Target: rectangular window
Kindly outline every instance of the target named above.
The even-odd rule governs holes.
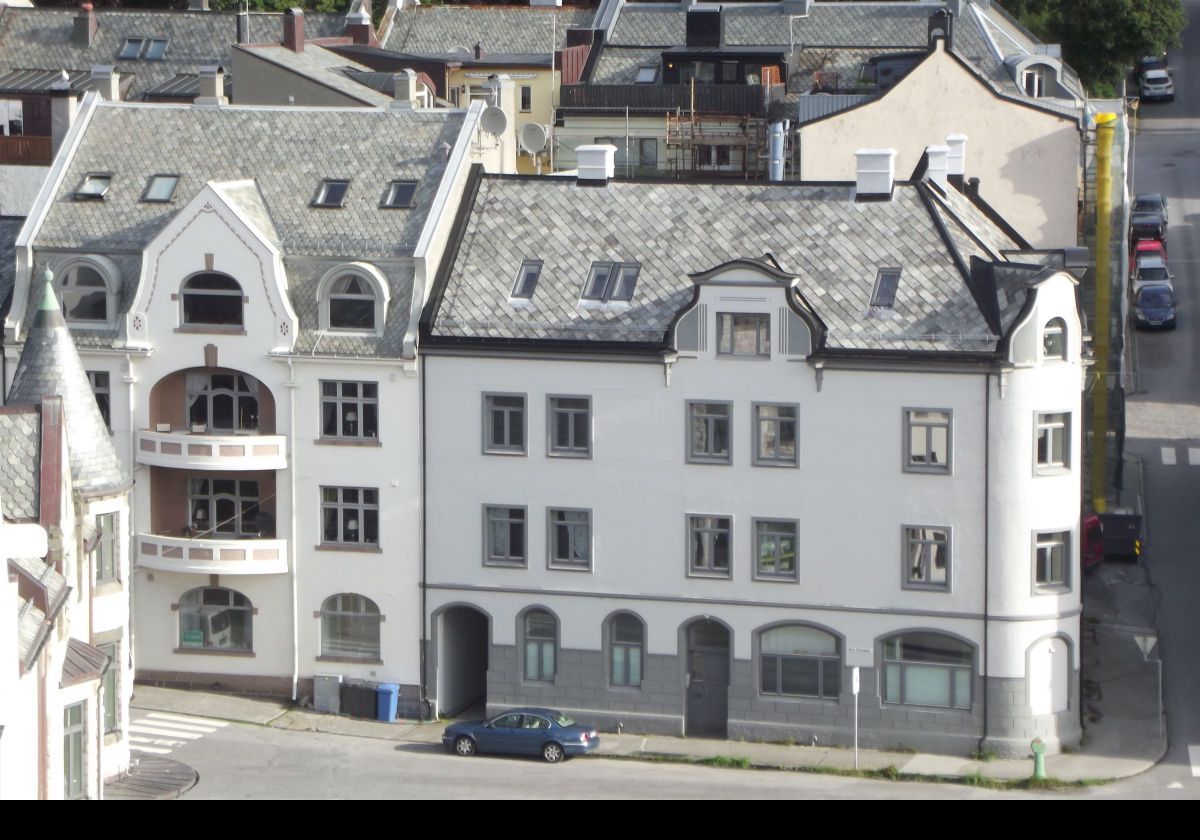
[[[119,514],[115,513],[99,514],[96,518],[96,525],[98,533],[98,540],[95,552],[96,583],[100,584],[118,580],[120,567],[118,545],[119,547]]]
[[[948,590],[950,586],[950,530],[946,528],[915,526],[905,526],[904,531],[905,555],[905,588]]]
[[[721,577],[731,577],[731,536],[732,518],[723,516],[688,515],[689,544],[689,572],[694,575]]]
[[[321,487],[322,544],[333,545],[364,546],[378,547],[379,543],[379,505],[378,490],[371,488]]]
[[[581,294],[581,300],[606,302],[615,301],[631,301],[640,271],[640,263],[624,262],[597,261],[592,263]]]
[[[1061,590],[1069,588],[1069,546],[1070,532],[1037,533],[1035,548],[1035,588],[1043,590]]]
[[[951,473],[951,427],[952,413],[948,410],[920,409],[904,409],[904,417],[906,438],[905,471],[947,474]]]
[[[658,143],[657,138],[640,138],[637,140],[638,160],[638,167],[644,170],[656,170],[658,167]]]
[[[764,314],[719,313],[717,317],[718,335],[718,355],[728,355],[758,357],[770,357],[770,315]]]
[[[895,301],[902,272],[901,268],[880,268],[878,270],[870,304],[871,309],[889,309],[894,308]]]
[[[586,571],[591,569],[591,511],[574,509],[548,509],[547,514],[549,529],[548,540],[549,558],[549,568],[580,570]]]
[[[64,782],[64,799],[81,799],[85,793],[85,763],[86,703],[82,702],[63,708],[64,758],[63,762]]]
[[[111,432],[110,374],[105,371],[87,371],[88,380],[91,385],[100,412],[106,428]]]
[[[484,510],[485,524],[485,565],[521,567],[526,566],[526,511],[524,507],[486,506]]]
[[[146,39],[142,38],[126,38],[123,45],[118,54],[118,58],[124,60],[134,60],[138,59],[141,53],[143,45]]]
[[[118,718],[118,697],[120,664],[118,656],[120,646],[116,643],[98,645],[98,647],[109,657],[109,663],[104,673],[102,681],[103,713],[103,731],[107,733],[117,731],[119,723]]]
[[[513,288],[512,298],[528,300],[532,298],[542,270],[543,260],[529,259],[523,261]]]
[[[526,113],[532,111],[532,86],[522,85],[520,88],[520,111]]]
[[[358,440],[375,440],[378,436],[378,383],[366,382],[321,381],[321,438],[328,438]]]
[[[798,461],[797,430],[798,406],[792,405],[754,404],[754,412],[756,433],[755,440],[755,464],[766,466],[796,466]]]
[[[111,173],[88,173],[74,193],[75,200],[100,200],[105,197],[111,184],[112,178]]]
[[[591,457],[591,401],[589,397],[550,396],[548,400],[548,455],[555,457]]]
[[[696,462],[731,464],[731,443],[732,404],[727,402],[698,402],[688,401],[687,460]]]
[[[484,452],[498,454],[524,454],[526,450],[525,395],[484,394]]]
[[[318,189],[311,203],[312,207],[340,208],[344,206],[350,184],[350,180],[336,179],[324,179]]]
[[[164,203],[170,201],[178,184],[179,176],[170,174],[159,174],[151,177],[141,198],[142,202],[157,203]]]
[[[780,520],[754,520],[755,577],[759,579],[772,580],[797,580],[797,525],[796,521]]]
[[[419,182],[414,180],[394,180],[389,183],[381,207],[389,209],[402,209],[414,207],[415,195]]]
[[[1038,472],[1060,472],[1069,468],[1070,439],[1070,415],[1066,413],[1038,413],[1036,419],[1035,443],[1036,447],[1036,464]]]
[[[259,481],[254,480],[191,478],[189,484],[189,502],[191,517],[192,536],[199,538],[242,539],[274,536],[274,521],[262,514],[259,507],[260,499]]]
[[[657,80],[658,68],[656,65],[645,65],[638,68],[635,80],[635,84],[652,84]]]

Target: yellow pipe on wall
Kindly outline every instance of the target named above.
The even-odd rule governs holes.
[[[1112,258],[1112,151],[1117,115],[1113,113],[1102,113],[1095,116],[1097,129],[1096,204],[1096,243],[1094,275],[1096,304],[1094,335],[1094,387],[1092,393],[1092,442],[1091,493],[1093,509],[1100,514],[1107,509],[1107,452],[1109,397],[1108,383],[1111,329],[1111,282],[1110,273]]]

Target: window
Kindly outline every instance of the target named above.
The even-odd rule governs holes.
[[[1065,323],[1062,319],[1056,318],[1049,321],[1043,329],[1043,360],[1067,360],[1066,327]]]
[[[688,515],[689,543],[689,570],[691,574],[709,576],[730,577],[731,572],[730,555],[732,518],[723,516]]]
[[[609,681],[612,686],[641,687],[643,678],[643,667],[645,644],[645,629],[643,623],[635,616],[629,613],[620,613],[612,618],[609,623],[610,651],[609,662],[610,666]]]
[[[378,387],[376,383],[363,382],[321,381],[322,437],[358,440],[375,440],[378,436]]]
[[[241,286],[229,275],[208,272],[194,276],[183,283],[183,321],[185,325],[218,326],[234,326],[239,327],[243,325],[243,296]]]
[[[179,175],[165,175],[159,174],[151,177],[142,196],[142,202],[159,203],[169,202],[172,198],[179,181]]]
[[[88,382],[92,387],[92,392],[96,398],[96,406],[100,411],[100,416],[104,421],[104,427],[112,432],[112,408],[109,398],[111,394],[108,384],[108,370],[89,370],[87,374]]]
[[[756,403],[754,407],[754,426],[757,432],[754,438],[754,463],[760,466],[771,467],[795,467],[797,462],[796,433],[796,418],[800,411],[795,405],[772,405],[764,403]]]
[[[885,703],[967,709],[971,708],[973,661],[973,651],[970,645],[948,636],[930,632],[914,632],[893,636],[883,642],[883,694]]]
[[[334,179],[324,179],[318,188],[311,202],[311,206],[326,208],[340,208],[344,206],[350,184],[350,180]]]
[[[630,262],[621,263],[617,262],[598,261],[592,263],[580,300],[605,302],[616,301],[628,301],[632,300],[641,264]]]
[[[273,536],[274,527],[260,511],[259,482],[254,480],[193,478],[189,482],[189,495],[190,525],[197,537],[223,539],[242,539]]]
[[[532,86],[522,85],[520,88],[520,111],[526,113],[532,111]]]
[[[878,271],[870,303],[871,309],[890,309],[894,308],[898,287],[902,272],[901,268],[880,268]]]
[[[85,761],[86,701],[64,707],[63,716],[64,757],[63,763],[64,783],[64,799],[78,799],[85,795]]]
[[[329,298],[329,327],[334,330],[375,331],[376,298],[371,284],[365,279],[355,274],[346,274],[336,279],[330,287]]]
[[[790,520],[756,520],[754,522],[754,540],[755,574],[756,579],[793,581],[797,579],[797,522]]]
[[[322,527],[322,543],[333,545],[366,546],[379,547],[379,513],[378,490],[369,488],[321,487]]]
[[[108,286],[103,275],[95,267],[79,264],[66,270],[62,285],[62,305],[65,319],[70,323],[88,327],[107,326],[110,319],[110,298]]]
[[[591,400],[587,397],[550,396],[548,400],[548,455],[555,457],[590,457],[591,453],[590,434],[591,430]]]
[[[805,625],[786,625],[762,632],[759,637],[760,657],[760,693],[765,694],[787,696],[837,699],[840,693],[841,659],[838,639],[830,633]]]
[[[1022,72],[1021,81],[1022,88],[1028,97],[1039,98],[1044,95],[1044,76],[1040,70],[1026,70]]]
[[[233,590],[216,587],[192,589],[181,596],[178,607],[181,649],[211,649],[248,652],[252,650],[252,620],[254,611],[250,601],[242,594]]]
[[[390,209],[402,209],[414,207],[415,195],[419,181],[409,180],[394,180],[390,182],[381,206]]]
[[[485,524],[485,565],[524,567],[526,563],[526,509],[521,507],[487,506],[484,510]]]
[[[1061,591],[1070,587],[1069,570],[1069,549],[1070,531],[1045,532],[1036,534],[1034,579],[1036,590]]]
[[[646,65],[638,67],[635,84],[652,84],[657,80],[658,72],[658,67],[655,65]]]
[[[259,427],[259,396],[260,384],[255,378],[234,372],[218,373],[192,372],[187,374],[186,381],[188,422],[193,433],[239,433],[256,432]]]
[[[118,59],[133,60],[138,58],[141,52],[142,46],[145,39],[141,38],[127,38],[118,54]]]
[[[155,61],[163,59],[167,50],[169,43],[169,39],[161,38],[150,38],[146,43],[143,57],[147,60]]]
[[[1057,472],[1065,470],[1069,467],[1069,448],[1070,444],[1069,427],[1070,415],[1066,413],[1038,413],[1036,421],[1036,463],[1038,472]]]
[[[905,471],[946,474],[951,473],[951,425],[952,414],[949,410],[927,409],[904,409],[906,436]]]
[[[731,460],[730,440],[731,441],[732,404],[727,402],[696,402],[688,401],[688,446],[687,457],[689,461],[696,462],[730,464]]]
[[[543,260],[530,259],[523,261],[514,284],[511,297],[519,299],[532,299],[543,267]]]
[[[380,634],[381,615],[376,604],[365,596],[349,593],[342,593],[327,598],[323,603],[320,611],[321,625],[321,656],[329,657],[378,661],[381,657]]]
[[[717,355],[728,355],[758,357],[770,357],[770,316],[766,314],[749,314],[719,313],[717,317],[718,335]]]
[[[140,38],[126,38],[123,45],[118,54],[118,58],[124,60],[136,60],[141,59],[153,61],[163,60],[171,39],[156,37],[142,37]]]
[[[658,143],[657,138],[639,138],[636,140],[638,157],[638,167],[644,170],[656,170],[658,167]]]
[[[946,590],[950,589],[950,532],[948,528],[940,528],[915,526],[905,526],[904,531],[904,544],[905,582],[906,588],[913,588]]]
[[[591,571],[591,543],[592,531],[590,510],[568,509],[547,509],[547,516],[549,531],[548,538],[549,568]]]
[[[556,673],[557,621],[555,617],[545,610],[535,609],[527,612],[523,617],[524,675],[526,680],[534,681],[553,682]]]
[[[118,658],[119,650],[119,644],[115,643],[97,645],[99,649],[105,653],[109,660],[101,681],[103,710],[103,732],[107,734],[118,730],[119,686],[120,663]]]
[[[104,199],[111,184],[112,175],[108,173],[88,173],[74,193],[75,200],[99,200]]]
[[[484,451],[488,453],[503,454],[525,454],[525,395],[513,395],[488,394],[484,396]]]
[[[98,535],[94,558],[97,585],[119,580],[120,567],[118,513],[108,513],[95,516]]]

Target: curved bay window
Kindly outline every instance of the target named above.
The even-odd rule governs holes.
[[[377,605],[366,597],[351,593],[342,593],[326,598],[321,609],[321,656],[330,657],[375,660],[380,660],[380,630],[381,616]]]
[[[346,274],[336,279],[330,288],[329,299],[329,328],[337,330],[372,331],[376,330],[376,297],[373,287],[366,279],[354,274]]]
[[[98,270],[88,265],[76,265],[67,271],[62,284],[62,307],[65,319],[71,323],[105,325],[109,324],[109,290],[104,278]]]
[[[259,427],[259,382],[252,377],[233,373],[188,373],[187,378],[187,408],[188,420],[193,431],[204,432],[257,432]]]
[[[184,649],[241,651],[246,652],[252,651],[252,628],[253,608],[250,601],[242,594],[232,590],[218,587],[206,587],[189,590],[180,598],[178,606],[179,622],[179,648]]]
[[[836,699],[840,694],[841,660],[838,638],[829,633],[806,625],[787,625],[764,631],[760,637],[760,689],[763,694]]]
[[[950,636],[933,632],[911,632],[890,637],[883,642],[883,685],[884,703],[970,709],[972,676],[974,668],[974,652],[970,645]]]
[[[243,292],[238,282],[228,275],[212,272],[206,272],[194,276],[185,281],[182,288],[183,312],[183,324],[191,326],[243,327]]]
[[[273,537],[273,527],[260,510],[259,482],[253,480],[193,478],[189,483],[189,499],[190,525],[196,538],[233,539]]]

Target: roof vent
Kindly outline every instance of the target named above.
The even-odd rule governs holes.
[[[890,200],[893,188],[896,151],[892,149],[860,149],[855,152],[856,158],[856,201],[883,201]]]
[[[948,157],[950,153],[950,147],[943,145],[932,145],[925,148],[927,166],[926,171],[928,179],[944,190],[948,187]]]
[[[606,144],[604,145],[583,145],[576,148],[577,166],[577,179],[579,183],[594,185],[602,185],[614,177],[616,146]]]

